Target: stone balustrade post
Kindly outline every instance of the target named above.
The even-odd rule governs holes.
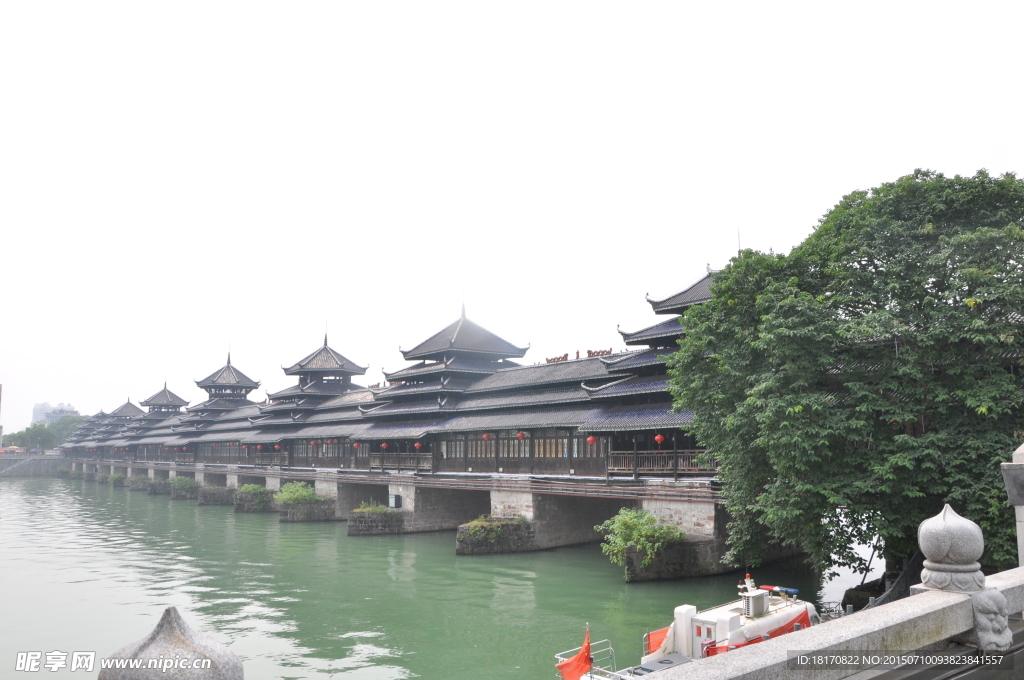
[[[1001,467],[1006,489],[1010,502],[1015,507],[1015,514],[1018,555],[1018,566],[1024,566],[1024,444],[1013,453],[1012,463],[1003,463]]]

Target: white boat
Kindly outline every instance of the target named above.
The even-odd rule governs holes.
[[[813,604],[797,599],[798,590],[776,586],[756,586],[749,573],[739,584],[739,600],[698,612],[693,604],[675,607],[673,622],[665,628],[645,634],[643,638],[644,655],[638,665],[616,671],[614,651],[606,639],[592,644],[593,667],[585,677],[618,680],[644,676],[703,658],[720,654],[818,624],[821,620]],[[556,655],[556,665],[578,654],[580,647]]]

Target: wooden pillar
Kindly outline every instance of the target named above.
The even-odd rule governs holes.
[[[638,459],[636,435],[633,438],[633,453],[632,458],[633,478],[634,482],[638,480],[638,470],[637,461]]]
[[[675,434],[673,434],[673,477],[674,481],[678,481],[678,454],[677,439]]]

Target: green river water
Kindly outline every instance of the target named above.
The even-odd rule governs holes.
[[[166,606],[175,605],[192,626],[215,636],[242,658],[248,680],[327,677],[366,680],[421,677],[435,680],[554,678],[553,653],[579,645],[588,621],[594,639],[611,638],[620,666],[637,663],[642,633],[669,624],[674,606],[686,603],[703,608],[736,598],[736,574],[669,582],[625,584],[621,569],[610,564],[596,544],[501,556],[455,556],[454,532],[347,538],[345,523],[280,524],[275,514],[235,514],[230,507],[198,507],[195,503],[82,481],[36,478],[0,478],[0,572],[3,594],[0,677],[12,677],[18,651],[96,651],[100,658],[150,632]],[[805,599],[838,599],[851,578],[834,582],[820,595],[818,578],[792,560],[756,570],[757,581],[800,588]],[[40,677],[84,677],[83,672],[41,670]]]

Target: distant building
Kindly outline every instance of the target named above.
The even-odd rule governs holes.
[[[68,408],[59,408],[45,414],[44,418],[46,426],[49,427],[61,419],[67,416],[78,416],[80,415],[79,411]]]
[[[78,413],[71,404],[60,403],[55,406],[50,405],[47,401],[39,404],[35,404],[33,408],[32,424],[43,423],[50,424],[47,420],[47,415],[52,412],[59,411],[68,411],[62,415],[78,415]]]

